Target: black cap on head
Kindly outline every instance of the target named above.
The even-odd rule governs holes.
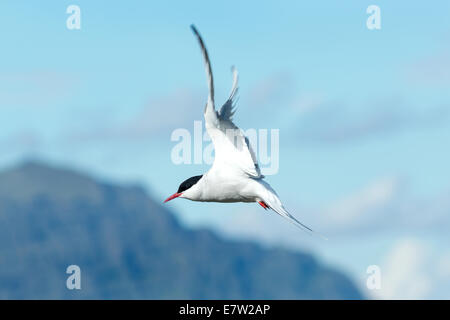
[[[198,175],[200,176],[195,176],[188,179],[181,183],[179,187],[177,192],[180,193],[190,188],[198,182],[202,177],[202,175]]]

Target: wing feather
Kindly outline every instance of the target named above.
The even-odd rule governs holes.
[[[210,61],[208,53],[205,45],[201,36],[195,26],[191,25],[191,29],[197,38],[200,45],[205,65],[207,80],[208,87],[209,91],[208,100],[204,112],[206,124],[205,122],[206,128],[217,125],[218,117],[217,113],[215,109],[214,100],[214,84],[212,70]]]
[[[222,107],[219,113],[215,110],[214,99],[214,85],[211,65],[207,50],[202,38],[194,25],[191,25],[191,29],[196,36],[200,45],[205,65],[209,94],[204,113],[205,119],[205,126],[215,148],[215,156],[214,165],[226,166],[229,168],[238,170],[239,172],[255,178],[262,177],[259,167],[257,163],[255,154],[251,148],[248,140],[237,126],[231,121],[234,114],[235,100],[238,89],[238,71],[232,66],[233,80],[232,87],[229,98]]]
[[[235,112],[236,102],[236,95],[238,91],[238,72],[237,70],[233,65],[231,69],[233,76],[233,82],[231,91],[229,97],[222,107],[221,108],[219,114],[220,118],[225,120],[229,120],[231,121]]]

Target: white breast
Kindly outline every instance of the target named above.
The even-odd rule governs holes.
[[[241,174],[236,174],[235,172],[221,168],[217,168],[214,166],[192,187],[184,192],[182,197],[195,201],[214,202],[256,202],[261,187],[257,180]]]

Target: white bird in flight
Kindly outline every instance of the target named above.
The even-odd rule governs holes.
[[[265,209],[271,209],[297,226],[310,232],[314,231],[300,222],[285,209],[275,191],[263,178],[254,153],[247,139],[239,128],[232,121],[234,111],[236,94],[238,90],[238,71],[232,66],[233,80],[231,92],[228,99],[218,113],[215,109],[213,76],[207,50],[201,37],[195,26],[191,24],[191,29],[199,41],[205,64],[209,93],[208,99],[204,110],[205,126],[215,148],[215,156],[213,164],[209,171],[202,175],[192,177],[181,183],[177,192],[167,198],[164,203],[176,198],[182,198],[194,201],[209,202],[257,202]]]

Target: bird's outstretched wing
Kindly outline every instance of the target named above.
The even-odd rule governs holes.
[[[238,74],[236,69],[232,67],[233,77],[233,83],[231,92],[229,97],[218,113],[215,109],[214,98],[214,84],[211,66],[207,50],[201,37],[195,26],[191,25],[191,29],[198,39],[203,55],[208,83],[209,93],[207,103],[204,112],[205,122],[205,126],[215,148],[215,158],[213,166],[227,167],[228,170],[233,171],[237,174],[244,174],[254,178],[258,178],[262,177],[259,167],[257,163],[255,154],[251,148],[248,140],[237,126],[232,121],[234,111],[236,94],[238,90]]]

